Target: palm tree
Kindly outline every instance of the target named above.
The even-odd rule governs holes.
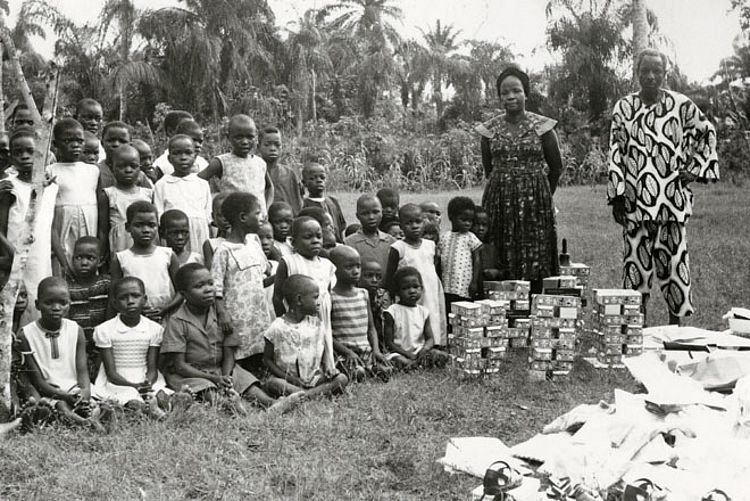
[[[420,102],[427,82],[430,76],[430,58],[425,48],[419,44],[416,40],[411,39],[402,43],[396,51],[396,55],[398,62],[396,73],[399,82],[402,106],[407,109],[411,103],[411,109],[416,110]]]
[[[495,42],[476,40],[470,40],[465,43],[470,47],[471,66],[473,70],[481,79],[484,89],[485,99],[490,102],[495,96],[495,80],[500,73],[515,57],[515,55],[508,46]]]
[[[433,98],[435,102],[438,121],[442,117],[444,106],[442,95],[442,88],[450,72],[451,59],[455,52],[459,46],[457,40],[461,32],[455,29],[452,24],[442,25],[440,20],[437,20],[434,28],[426,31],[420,29],[427,43],[427,49],[432,68],[432,84]]]
[[[648,47],[648,38],[649,30],[647,14],[646,0],[632,0],[632,15],[631,20],[633,28],[633,82],[637,82],[636,67],[636,61],[639,54]]]

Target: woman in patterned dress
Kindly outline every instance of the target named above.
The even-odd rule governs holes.
[[[481,137],[482,160],[487,181],[482,203],[489,217],[489,237],[498,250],[498,267],[502,280],[513,279],[531,280],[533,292],[541,292],[541,279],[558,274],[559,270],[554,208],[552,198],[562,171],[562,160],[554,128],[556,124],[555,120],[527,111],[525,105],[529,90],[529,78],[522,70],[512,67],[502,72],[497,81],[497,90],[504,111],[476,128]]]

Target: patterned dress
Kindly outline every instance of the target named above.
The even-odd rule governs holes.
[[[556,229],[552,196],[548,178],[548,167],[544,157],[540,137],[555,127],[557,121],[526,111],[524,119],[516,126],[506,123],[504,112],[479,126],[475,129],[484,139],[488,140],[492,158],[492,168],[484,193],[482,203],[489,216],[489,239],[495,246],[498,252],[498,267],[502,279],[517,279],[534,280],[558,274],[559,270]]]

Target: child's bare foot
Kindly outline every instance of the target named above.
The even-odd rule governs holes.
[[[241,396],[235,392],[222,399],[224,400],[223,405],[224,409],[229,412],[235,414],[242,416],[247,416],[248,413],[242,402]]]
[[[305,391],[300,391],[278,399],[275,403],[268,407],[266,412],[269,414],[278,415],[284,414],[297,406],[305,397]]]
[[[100,433],[107,433],[109,428],[110,430],[114,424],[115,418],[115,411],[113,406],[107,402],[103,402],[93,410],[89,419],[93,428]]]
[[[23,432],[29,432],[36,426],[41,426],[50,422],[54,416],[54,410],[46,400],[38,401],[34,398],[30,397],[20,410],[19,413],[21,419]]]
[[[189,387],[183,386],[181,390],[170,396],[169,401],[169,408],[172,413],[182,413],[188,409],[193,404],[194,398],[194,394]]]
[[[365,380],[366,375],[366,371],[363,367],[359,366],[355,367],[355,368],[352,373],[352,378],[354,382],[360,383]]]
[[[166,413],[160,408],[158,400],[155,396],[151,396],[147,401],[148,409],[148,413],[150,417],[156,420],[162,420],[166,417]]]

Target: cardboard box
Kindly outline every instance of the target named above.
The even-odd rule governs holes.
[[[529,342],[528,338],[513,338],[509,339],[509,344],[510,348],[517,349],[521,349],[526,348],[529,346]]]
[[[593,289],[594,299],[594,303],[599,304],[635,304],[640,305],[642,302],[642,297],[640,292],[627,289]]]
[[[542,280],[543,289],[552,288],[575,288],[577,285],[577,278],[573,276],[560,275],[560,276],[547,277]]]

